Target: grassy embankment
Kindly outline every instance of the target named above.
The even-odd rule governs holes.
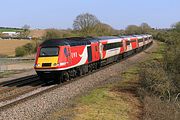
[[[121,79],[121,81],[120,81],[115,84],[109,84],[103,87],[98,88],[90,92],[90,93],[75,100],[70,107],[60,110],[54,113],[53,114],[51,119],[63,119],[84,120],[112,120],[116,119],[127,120],[131,119],[134,120],[140,116],[141,112],[142,106],[138,100],[135,96],[135,88],[138,86],[137,81],[137,67],[133,67],[135,68],[130,69],[122,74]]]
[[[139,82],[139,75],[140,67],[143,63],[138,64],[124,72],[116,77],[120,78],[121,76],[121,79],[115,83],[106,85],[102,87],[96,89],[92,91],[88,94],[79,98],[78,98],[73,102],[71,106],[64,109],[58,111],[52,114],[52,119],[58,119],[62,118],[63,119],[67,118],[77,120],[95,120],[93,119],[100,120],[137,120],[142,119],[140,118],[146,119],[147,115],[151,115],[152,114],[159,117],[157,114],[161,113],[160,115],[160,116],[164,115],[166,116],[160,118],[161,119],[165,118],[166,117],[167,112],[172,113],[173,110],[168,110],[168,108],[164,106],[168,103],[162,102],[160,100],[156,99],[156,101],[151,101],[155,98],[141,93],[142,92],[140,83]],[[163,58],[162,54],[164,51],[165,47],[163,43],[158,43],[159,47],[156,52],[149,52],[149,56],[148,61],[156,61]],[[162,109],[165,107],[166,111],[163,112],[166,112],[162,114],[159,109]],[[155,108],[158,110],[154,110],[154,107],[160,107],[159,108]],[[153,116],[150,117],[153,119]]]

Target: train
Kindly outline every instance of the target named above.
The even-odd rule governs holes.
[[[139,52],[148,47],[153,43],[153,39],[152,35],[146,34],[141,35],[121,36],[112,36],[90,37],[74,37],[54,39],[46,40],[38,46],[37,51],[34,68],[37,74],[40,78],[46,82],[48,82],[52,80],[59,84],[66,81],[74,78],[78,76],[81,76],[88,73],[92,71],[100,68],[114,62],[118,62],[122,59]]]

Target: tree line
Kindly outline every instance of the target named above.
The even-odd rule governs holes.
[[[135,25],[130,25],[124,30],[119,30],[115,29],[109,25],[105,23],[103,23],[94,15],[88,13],[84,13],[77,16],[73,22],[73,29],[63,30],[51,29],[47,29],[46,35],[42,38],[45,39],[49,39],[62,37],[66,37],[87,36],[98,36],[123,35],[144,34],[148,33],[153,30],[152,29],[147,23],[143,23],[139,26]]]
[[[179,25],[178,23],[173,25],[171,31],[165,30],[156,30],[151,28],[147,23],[143,23],[140,25],[139,26],[135,25],[131,25],[127,26],[125,30],[119,30],[115,29],[109,25],[105,23],[103,23],[94,15],[88,13],[85,13],[78,15],[73,22],[73,29],[60,30],[58,29],[46,29],[46,34],[40,38],[40,42],[39,41],[37,42],[36,40],[36,43],[40,43],[43,41],[49,39],[60,38],[71,37],[90,36],[104,36],[125,35],[144,34],[152,34],[154,38],[159,40],[169,42],[174,41],[169,37],[166,36],[175,36],[173,35],[168,35],[171,34],[175,34],[175,32],[171,32],[174,31],[177,31],[177,28],[179,31]],[[24,30],[24,32],[20,35],[24,36],[28,36],[30,32],[29,28],[31,27],[29,25],[25,25],[22,27]],[[19,47],[17,51],[21,51]],[[28,54],[32,52],[27,52]],[[25,51],[23,55],[26,53]]]

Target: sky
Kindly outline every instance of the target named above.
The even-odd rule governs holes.
[[[31,26],[31,28],[35,29],[40,28],[38,29],[52,28],[63,29],[72,28],[73,22],[77,15],[84,13],[89,13],[94,15],[102,22],[110,25],[116,29],[123,29],[130,25],[139,25],[144,22],[148,23],[151,27],[158,28],[168,28],[174,23],[180,21],[180,0],[0,0],[0,27],[21,27],[26,24]]]

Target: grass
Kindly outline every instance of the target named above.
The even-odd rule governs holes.
[[[165,47],[165,43],[161,42],[157,42],[157,43],[159,47],[156,51],[151,53],[151,58],[149,58],[149,61],[154,60],[161,60],[163,58],[163,54],[165,51],[164,52]]]
[[[141,104],[140,103],[135,95],[134,90],[135,87],[131,87],[133,86],[137,86],[138,72],[138,67],[133,67],[121,75],[122,79],[116,83],[108,84],[106,86],[98,88],[92,91],[88,94],[79,98],[75,98],[77,99],[72,103],[72,107],[70,107],[66,109],[60,110],[54,113],[52,119],[64,119],[83,120],[127,120],[131,119],[135,120],[139,118],[141,116],[139,108],[141,108]],[[118,77],[119,79],[119,76],[115,76]]]
[[[14,56],[15,54],[15,49],[20,46],[22,46],[32,41],[26,40],[0,40],[0,56]]]

